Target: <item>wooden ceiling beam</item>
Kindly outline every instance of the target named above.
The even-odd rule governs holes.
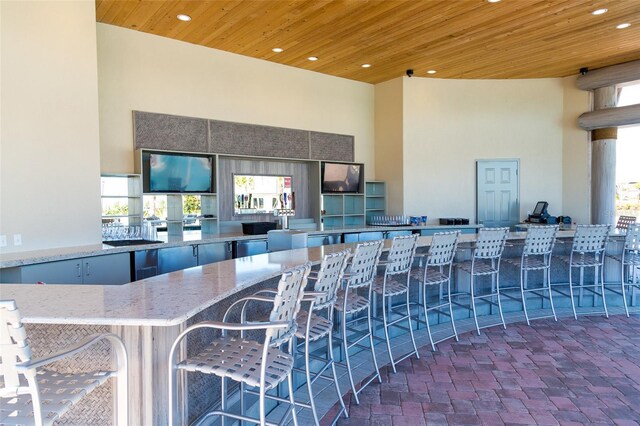
[[[583,113],[578,119],[579,126],[585,130],[589,131],[603,128],[616,127],[640,124],[640,104],[632,105],[620,107],[609,108]]]
[[[617,85],[634,81],[640,80],[640,60],[629,62],[588,71],[584,74],[578,77],[576,83],[578,88],[582,90],[593,90],[598,88]]]

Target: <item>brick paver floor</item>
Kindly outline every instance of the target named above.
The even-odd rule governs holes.
[[[488,425],[519,424],[564,425],[597,424],[640,425],[640,315],[629,318],[623,316],[601,317],[581,317],[577,320],[565,318],[558,322],[546,319],[533,321],[531,326],[521,323],[508,325],[507,330],[497,327],[483,330],[482,336],[466,332],[457,343],[452,339],[439,344],[437,353],[424,346],[420,351],[421,359],[409,359],[401,363],[395,375],[388,367],[382,369],[383,384],[371,384],[361,395],[361,404],[357,405],[348,396],[350,419],[340,419],[338,425]]]

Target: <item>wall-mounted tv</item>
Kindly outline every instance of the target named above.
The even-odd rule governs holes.
[[[150,152],[147,158],[143,158],[144,165],[143,169],[146,173],[145,182],[145,192],[156,193],[205,193],[214,192],[213,187],[213,157],[204,155]]]
[[[333,163],[323,162],[321,166],[321,189],[323,193],[356,193],[360,192],[360,185],[362,168],[362,164]]]

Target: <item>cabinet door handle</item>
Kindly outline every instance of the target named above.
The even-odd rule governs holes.
[[[85,269],[86,267],[85,271],[87,276],[91,275],[90,274],[90,266],[89,262],[86,262],[85,265]]]
[[[81,277],[82,276],[81,271],[81,264],[79,263],[76,264],[77,272],[77,277]]]
[[[193,251],[193,257],[198,257],[198,247],[197,245],[193,245],[192,247]]]

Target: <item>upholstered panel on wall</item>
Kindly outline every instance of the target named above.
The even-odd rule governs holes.
[[[354,136],[315,132],[311,131],[309,135],[310,158],[313,159],[335,161],[345,161],[350,162],[354,161]]]
[[[208,137],[207,120],[180,116],[134,111],[133,115],[134,119],[134,139],[135,149],[145,148],[152,149],[180,151],[195,152],[208,152]]]
[[[309,159],[309,131],[230,122],[209,120],[210,142],[209,151],[222,154],[228,154],[305,159]]]
[[[134,111],[134,136],[135,150],[140,148],[194,152],[207,152],[219,154],[266,157],[354,162],[354,136],[276,127],[177,116],[173,115]]]

